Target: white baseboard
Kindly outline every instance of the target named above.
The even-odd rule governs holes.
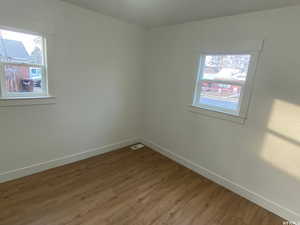
[[[260,195],[238,184],[233,182],[230,180],[215,173],[179,155],[174,153],[167,149],[151,141],[144,139],[140,141],[145,145],[160,153],[182,165],[207,178],[239,195],[243,197],[277,215],[289,221],[300,221],[300,214],[293,211]]]
[[[19,178],[30,175],[63,165],[71,163],[88,158],[98,155],[106,153],[114,150],[134,144],[140,141],[141,140],[137,138],[133,138],[131,139],[127,139],[120,142],[108,145],[93,149],[90,149],[86,151],[71,155],[66,156],[48,161],[39,163],[22,168],[17,169],[1,173],[0,174],[0,183],[1,183]]]

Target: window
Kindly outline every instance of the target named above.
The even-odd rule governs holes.
[[[251,81],[250,77],[253,76],[255,69],[255,63],[257,55],[248,53],[250,54],[206,54],[201,56],[198,76],[194,96],[193,106],[196,107],[208,110],[225,113],[234,116],[245,117],[250,97],[250,89]]]
[[[1,94],[1,98],[31,98],[48,96],[47,83],[46,75],[47,75],[45,44],[46,40],[40,35],[12,31],[4,29],[0,29],[0,74]]]

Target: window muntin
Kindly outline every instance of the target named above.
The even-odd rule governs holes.
[[[240,116],[240,112],[248,74],[251,63],[252,55],[250,54],[206,54],[201,57],[198,78],[196,86],[194,101],[193,105],[197,107],[219,112],[227,113],[231,115]]]
[[[17,32],[4,29],[0,29],[0,66],[1,98],[7,98],[30,97],[48,96],[46,75],[45,38],[39,35]]]

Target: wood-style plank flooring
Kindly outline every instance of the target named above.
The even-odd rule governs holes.
[[[148,148],[137,151],[133,151],[128,148],[123,149],[64,166],[6,183],[0,185],[0,225],[282,225],[282,219],[254,204],[187,169]]]

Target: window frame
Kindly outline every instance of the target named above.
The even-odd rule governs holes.
[[[0,61],[0,99],[32,99],[52,97],[49,95],[48,84],[48,75],[47,52],[47,40],[46,36],[42,33],[35,32],[24,30],[9,27],[1,26],[0,25],[0,29],[8,31],[21,33],[25,34],[38,36],[42,38],[42,47],[43,63],[41,64],[22,63],[16,62],[4,62]],[[42,92],[38,93],[24,92],[14,93],[10,93],[6,90],[5,83],[5,66],[7,65],[20,66],[40,68],[42,69],[42,77],[41,81],[42,85]]]
[[[244,120],[247,116],[249,106],[252,93],[253,84],[257,66],[257,62],[259,57],[259,51],[225,51],[221,52],[201,52],[200,57],[198,64],[198,68],[197,77],[194,90],[192,107],[197,110],[205,110],[206,116],[208,111],[214,115],[217,113],[223,114],[222,117],[227,116],[231,118],[235,118]],[[207,79],[203,79],[203,75],[206,56],[210,55],[250,55],[250,59],[247,76],[244,82],[235,81],[211,80]],[[221,107],[205,105],[206,104],[200,104],[199,102],[201,95],[202,90],[201,89],[201,84],[204,82],[212,82],[220,84],[228,84],[242,87],[239,99],[238,110],[229,110]]]

